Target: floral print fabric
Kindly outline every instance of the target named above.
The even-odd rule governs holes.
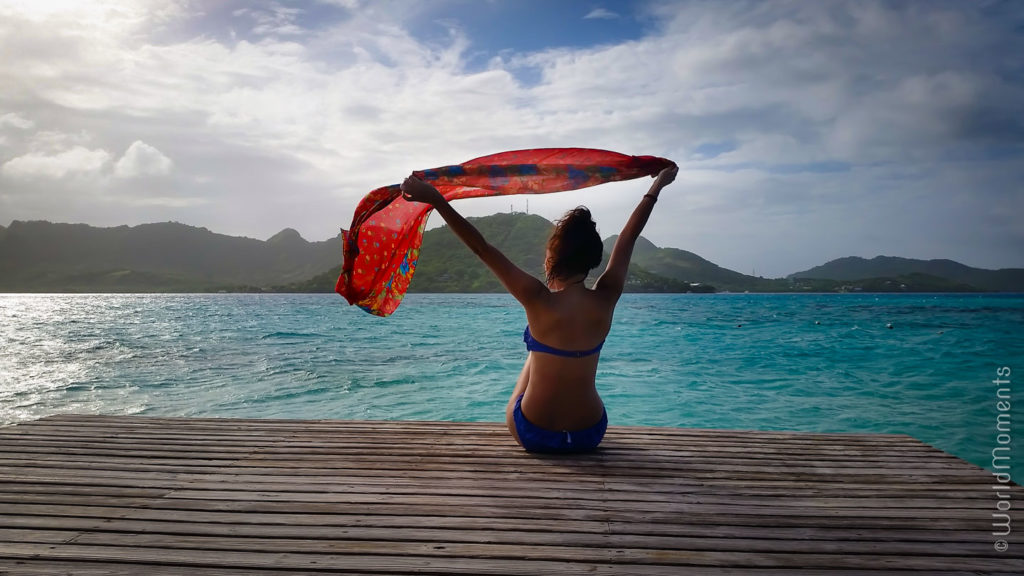
[[[603,150],[576,148],[552,148],[504,152],[478,158],[461,164],[413,172],[416,176],[436,187],[447,200],[503,195],[540,194],[579,189],[604,183],[655,175],[672,164],[669,160],[651,156],[631,156]],[[427,204],[405,201],[398,184],[374,189],[358,204],[349,230],[343,230],[344,252],[343,268],[335,290],[353,304],[372,314],[386,317],[396,310],[408,288],[416,267],[425,224],[432,207]]]

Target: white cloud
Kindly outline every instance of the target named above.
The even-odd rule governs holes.
[[[333,5],[352,10],[359,8],[361,3],[360,0],[317,0],[320,4]]]
[[[28,151],[46,155],[51,155],[65,151],[76,146],[89,147],[93,142],[93,134],[83,130],[73,133],[64,132],[55,130],[41,130],[30,135],[26,143]]]
[[[592,10],[582,18],[587,19],[616,19],[620,17],[619,14],[604,8],[599,7]]]
[[[10,127],[20,130],[28,130],[34,128],[35,123],[17,113],[7,113],[0,116],[0,130]]]
[[[144,176],[161,176],[169,174],[173,168],[173,161],[157,149],[137,139],[129,147],[124,154],[116,163],[114,167],[115,176],[123,178],[130,178]]]
[[[70,176],[88,176],[100,174],[111,158],[110,153],[102,149],[90,149],[80,146],[76,146],[65,151],[51,155],[40,153],[31,153],[14,158],[4,163],[0,170],[6,176],[18,179],[28,179],[39,178],[58,179]]]
[[[252,29],[252,33],[258,35],[300,35],[305,31],[295,23],[295,19],[303,13],[302,9],[288,8],[275,3],[263,8],[242,8],[234,11],[233,16],[243,16],[251,19],[255,25]]]

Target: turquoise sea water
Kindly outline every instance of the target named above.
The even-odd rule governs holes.
[[[376,318],[346,304],[336,295],[0,295],[0,425],[64,412],[182,416],[498,421],[526,355],[521,338],[526,315],[508,295],[412,295],[390,319]],[[997,441],[997,368],[1009,367],[1010,404],[1024,404],[1024,295],[717,294],[713,295],[625,295],[619,305],[611,333],[602,354],[597,382],[613,424],[780,430],[906,433],[989,469]],[[1024,412],[1015,406],[1010,413],[1011,434],[1024,438]],[[1012,453],[1014,479],[1024,478],[1024,449]]]

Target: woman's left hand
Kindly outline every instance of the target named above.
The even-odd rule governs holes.
[[[401,185],[403,196],[406,200],[425,203],[435,207],[439,204],[445,202],[444,198],[436,188],[431,185],[424,182],[414,175],[409,175]]]

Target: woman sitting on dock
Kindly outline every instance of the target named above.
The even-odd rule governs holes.
[[[661,171],[628,220],[616,242],[605,270],[589,290],[583,283],[590,271],[602,262],[603,244],[588,209],[580,207],[570,211],[558,222],[548,242],[545,263],[546,285],[511,262],[504,254],[488,243],[476,228],[455,211],[434,187],[413,176],[404,179],[402,189],[405,199],[429,204],[440,213],[453,232],[481,259],[525,309],[528,324],[524,333],[524,340],[529,353],[506,409],[506,420],[510,433],[523,448],[532,452],[573,452],[593,449],[601,442],[607,426],[607,415],[595,384],[599,354],[611,326],[615,306],[623,290],[634,245],[649,218],[661,190],[675,179],[678,168],[674,165]]]

